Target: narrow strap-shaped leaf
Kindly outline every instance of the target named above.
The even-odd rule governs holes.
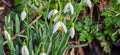
[[[0,54],[3,55],[3,38],[0,34]]]
[[[15,52],[16,50],[16,55],[19,55],[19,47],[20,46],[16,45],[16,49]]]
[[[64,37],[62,39],[59,46],[58,45],[58,49],[56,51],[55,55],[61,55],[67,44],[70,36],[69,37],[69,33],[70,32],[66,33]]]
[[[18,15],[17,13],[15,19],[16,29],[16,33],[19,33],[20,31],[20,24]]]

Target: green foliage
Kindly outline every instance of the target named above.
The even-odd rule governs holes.
[[[80,38],[79,39],[80,41],[89,42],[89,43],[95,40],[94,39],[94,38],[105,43],[103,45],[103,49],[107,54],[110,50],[110,48],[112,43],[107,42],[106,38],[111,38],[112,41],[116,41],[117,36],[120,35],[119,31],[120,29],[119,30],[120,26],[120,21],[119,17],[120,19],[119,10],[120,12],[118,5],[119,4],[113,4],[117,1],[113,1],[113,2],[108,9],[104,11],[101,15],[102,16],[106,17],[105,18],[104,21],[105,22],[100,24],[96,23],[91,23],[94,21],[90,21],[92,20],[87,16],[85,18],[84,22],[76,22],[76,25],[78,26],[75,26],[76,30],[80,32],[79,34],[80,36],[79,35]],[[104,28],[104,30],[101,30],[101,28]],[[104,25],[106,26],[103,26]]]
[[[86,15],[84,22],[84,23],[79,22],[75,24],[77,25],[75,26],[76,30],[80,31],[80,39],[78,40],[83,41],[88,41],[90,43],[94,38],[91,33],[91,31],[92,27],[91,29],[92,24],[92,20],[87,16]]]
[[[88,17],[90,16],[85,15],[84,20],[83,22],[77,20],[79,16],[81,11],[85,9],[86,4],[85,4],[84,0],[80,0],[82,1],[79,3],[77,3],[72,0],[71,1],[72,6],[73,4],[74,10],[74,14],[71,14],[70,10],[67,10],[70,12],[65,13],[63,12],[64,8],[65,4],[66,6],[67,1],[57,0],[58,1],[48,0],[15,0],[14,7],[15,5],[16,10],[13,11],[8,14],[10,15],[5,16],[5,24],[4,28],[9,34],[12,39],[12,36],[16,35],[17,39],[15,41],[11,40],[8,40],[8,38],[4,39],[8,41],[8,45],[11,55],[19,55],[21,48],[23,44],[21,43],[25,42],[28,48],[30,54],[33,55],[38,55],[43,52],[41,49],[45,49],[44,50],[47,55],[64,55],[65,51],[69,50],[67,49],[69,48],[73,48],[80,47],[82,46],[72,46],[68,44],[68,41],[70,37],[70,33],[69,30],[71,26],[72,23],[75,23],[75,31],[77,31],[79,35],[79,41],[84,42],[90,43],[96,39],[97,40],[101,42],[100,44],[102,45],[104,51],[107,53],[109,52],[111,45],[111,44],[105,39],[109,37],[112,41],[116,41],[117,36],[120,35],[120,12],[120,8],[118,0],[116,1],[111,1],[114,3],[110,5],[108,9],[107,9],[103,12],[102,12],[101,16],[105,17],[103,21],[103,23],[94,23],[91,18]],[[60,29],[64,29],[60,27],[59,29],[61,30],[57,30],[54,34],[53,31],[54,26],[57,22],[52,21],[54,20],[56,16],[60,15],[60,19],[57,20],[60,21],[64,24],[65,24],[68,31],[66,32],[68,33],[62,32],[65,31]],[[51,15],[51,19],[48,19],[48,15],[51,10],[52,10],[57,8],[58,12],[56,15],[52,16]],[[22,22],[20,16],[22,11],[26,11],[27,16],[25,20],[23,21]],[[3,40],[1,36],[0,41],[0,45],[1,43],[0,49],[1,47],[0,54],[2,54],[3,47],[2,44]],[[37,19],[37,21],[36,22],[34,25],[30,25],[30,24],[34,19]],[[17,34],[23,29],[26,31],[22,34]],[[36,18],[41,15],[43,16],[39,20]],[[69,18],[70,16],[70,20],[67,20],[65,16],[67,16],[67,14]],[[98,0],[93,1],[97,4],[98,2]],[[115,11],[115,13],[111,13],[114,11]],[[117,2],[117,4],[115,3]]]

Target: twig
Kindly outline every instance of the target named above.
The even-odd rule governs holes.
[[[31,26],[36,23],[37,20],[40,19],[42,15],[40,15],[30,23],[29,26]],[[25,29],[24,29],[17,34],[23,34],[25,31]],[[14,40],[17,38],[15,34],[11,39]],[[3,44],[3,45],[7,44],[8,41],[4,41]]]

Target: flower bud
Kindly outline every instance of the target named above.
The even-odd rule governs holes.
[[[22,21],[26,18],[27,14],[25,11],[22,11],[21,13],[21,17],[20,15]]]
[[[21,50],[21,54],[24,55],[29,55],[29,51],[26,45],[25,46],[25,42],[24,42],[22,47]]]

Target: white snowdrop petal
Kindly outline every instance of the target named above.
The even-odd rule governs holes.
[[[74,8],[72,4],[71,3],[67,3],[65,6],[63,12],[64,10],[64,14],[70,10],[72,15],[74,12]]]
[[[28,46],[22,46],[21,50],[21,54],[24,55],[29,55],[29,51],[27,47]]]
[[[48,15],[48,19],[49,19],[53,16],[58,13],[58,10],[54,9],[50,11]]]
[[[58,10],[54,9],[53,14],[52,12],[52,16],[53,16],[58,13]]]
[[[118,13],[114,16],[119,16],[120,14],[120,13]]]
[[[65,24],[61,22],[63,29],[65,32],[66,33],[67,33],[67,29]]]
[[[57,22],[54,27],[53,30],[53,35],[58,29],[58,28],[62,26],[61,23],[62,22]]]
[[[90,9],[91,9],[92,5],[91,1],[89,0],[85,0],[85,1]]]
[[[74,38],[75,34],[75,31],[73,27],[71,28],[70,29],[70,34],[71,38]]]
[[[48,55],[45,53],[40,53],[40,55]]]
[[[69,5],[71,13],[72,15],[74,12],[74,8],[72,4],[70,2]]]
[[[25,19],[27,15],[25,11],[22,11],[21,13],[21,17],[20,15],[22,21]]]
[[[4,33],[5,37],[9,39],[7,40],[11,40],[10,34],[5,30]]]
[[[67,3],[64,8],[63,13],[64,11],[64,15],[67,11],[68,13],[69,4]]]
[[[52,14],[54,11],[55,10],[51,10],[48,15],[48,19],[50,19],[52,15]]]
[[[57,22],[59,20],[60,16],[61,15],[59,15],[55,17],[54,22]]]

